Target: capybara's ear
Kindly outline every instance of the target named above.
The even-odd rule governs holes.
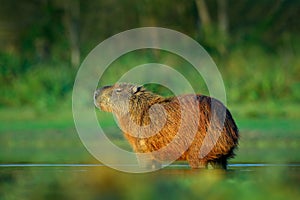
[[[142,90],[143,86],[134,86],[132,90],[133,91],[133,95],[134,94]]]

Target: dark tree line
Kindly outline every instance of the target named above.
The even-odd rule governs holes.
[[[254,42],[260,42],[267,48],[277,47],[283,39],[291,34],[299,34],[300,1],[294,0],[269,0],[259,1],[245,0],[241,1],[231,0],[194,0],[183,1],[177,0],[124,0],[120,1],[116,0],[105,1],[101,0],[28,0],[1,0],[0,31],[1,51],[15,53],[21,57],[26,57],[30,60],[35,59],[46,59],[55,55],[57,59],[68,60],[74,66],[78,66],[80,62],[80,53],[86,54],[92,47],[106,38],[121,31],[142,26],[160,26],[174,29],[185,33],[196,39],[209,48],[215,48],[221,54],[225,53],[231,44],[247,40]]]

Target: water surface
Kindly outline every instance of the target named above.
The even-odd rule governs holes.
[[[163,199],[269,199],[296,199],[300,194],[299,190],[300,176],[300,163],[285,164],[259,163],[241,163],[229,164],[227,171],[210,169],[206,170],[193,170],[189,168],[187,164],[174,164],[155,172],[140,174],[130,174],[117,171],[109,168],[101,164],[49,164],[43,163],[39,164],[0,164],[0,200],[17,199],[90,199]]]

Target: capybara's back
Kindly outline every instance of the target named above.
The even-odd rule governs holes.
[[[138,153],[151,153],[151,163],[149,163],[152,167],[166,160],[187,160],[191,168],[206,168],[209,162],[215,168],[222,168],[226,169],[228,158],[234,157],[234,150],[237,146],[239,136],[238,129],[228,109],[219,101],[210,97],[198,94],[196,95],[192,94],[166,98],[146,90],[144,87],[126,83],[118,83],[111,86],[106,86],[97,90],[94,97],[95,105],[102,110],[114,113],[124,134],[125,138],[129,141],[134,151]]]

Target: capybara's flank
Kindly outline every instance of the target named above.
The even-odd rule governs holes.
[[[126,83],[117,83],[111,86],[105,86],[95,91],[94,100],[96,106],[102,110],[108,112],[112,112],[116,117],[125,137],[136,153],[147,153],[151,155],[151,166],[155,165],[167,160],[171,160],[175,157],[178,160],[187,160],[191,168],[206,168],[209,163],[215,168],[222,168],[226,169],[228,158],[234,157],[234,150],[237,146],[239,137],[238,129],[230,112],[221,102],[213,98],[199,94],[190,94],[166,98],[147,90],[142,86]]]

